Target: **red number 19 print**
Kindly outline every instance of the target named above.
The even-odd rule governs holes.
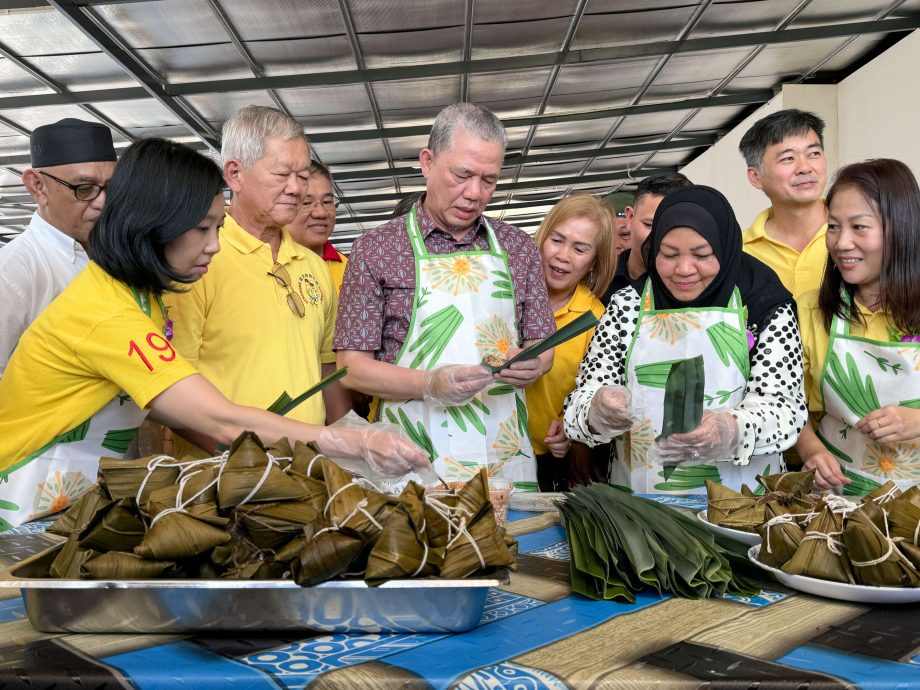
[[[146,345],[156,353],[161,353],[157,355],[158,359],[164,362],[170,362],[174,360],[176,356],[176,352],[170,344],[161,334],[155,332],[146,333]],[[135,340],[130,340],[129,345],[128,357],[136,355],[143,363],[150,372],[154,371],[154,366],[141,347]]]

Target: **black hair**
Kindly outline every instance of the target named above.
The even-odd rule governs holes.
[[[824,146],[823,132],[825,127],[825,122],[818,116],[813,113],[796,109],[785,109],[769,115],[756,122],[743,136],[739,145],[739,149],[745,160],[747,166],[759,169],[761,165],[767,147],[781,142],[789,136],[805,136],[810,129],[817,134],[820,145]]]
[[[411,193],[405,196],[398,202],[391,215],[391,219],[400,217],[408,214],[414,204],[420,200],[424,193],[424,191],[420,191]]]
[[[878,215],[882,223],[883,245],[880,279],[879,307],[888,313],[891,320],[900,332],[911,335],[920,333],[920,282],[916,279],[920,271],[920,188],[910,168],[900,161],[892,159],[875,159],[849,165],[840,169],[826,197],[828,208],[839,190],[850,188],[857,190]],[[849,321],[854,324],[863,321],[859,309],[848,309],[840,290],[846,290],[851,305],[855,295],[855,286],[845,282],[829,255],[819,293],[819,305],[825,326],[829,331],[833,316],[846,317],[849,310]]]
[[[693,184],[684,174],[675,172],[651,176],[640,181],[636,190],[633,205],[637,204],[641,197],[648,195],[665,197],[672,192],[682,188],[690,187]]]
[[[316,161],[312,161],[309,170],[309,174],[312,175],[316,174],[327,179],[332,185],[332,176],[329,168],[320,162]]]
[[[133,288],[158,294],[176,290],[174,282],[191,283],[196,277],[178,274],[165,259],[165,245],[193,228],[206,216],[215,196],[225,188],[221,170],[215,162],[186,146],[161,139],[152,138],[135,142],[127,148],[118,162],[106,192],[106,200],[95,228],[90,233],[87,251],[90,258],[113,277]]]

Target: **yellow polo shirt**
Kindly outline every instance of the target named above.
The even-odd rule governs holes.
[[[592,328],[555,348],[552,369],[525,390],[530,438],[536,454],[545,454],[550,451],[543,442],[550,423],[555,419],[561,419],[565,398],[575,387],[575,379],[581,363],[595,330]],[[579,283],[569,303],[554,313],[557,330],[589,310],[598,318],[604,314],[604,306],[584,284]]]
[[[346,266],[348,261],[346,257],[339,252],[328,242],[323,255],[324,261],[329,271],[336,289],[336,294],[340,293]]]
[[[826,222],[819,230],[801,253],[788,246],[766,235],[765,226],[772,213],[772,208],[768,208],[760,214],[743,234],[743,247],[744,251],[765,263],[775,271],[783,284],[793,295],[796,299],[802,294],[820,287],[827,260],[827,252],[825,244]]]
[[[805,389],[809,410],[813,412],[822,412],[823,400],[820,389],[820,383],[825,363],[830,334],[825,328],[821,312],[818,306],[818,290],[806,293],[797,299],[799,326],[803,345],[804,359]],[[886,342],[892,340],[892,325],[886,312],[879,311],[873,312],[856,302],[856,307],[864,320],[864,324],[850,324],[850,332],[851,336]]]
[[[22,336],[0,381],[0,471],[8,468],[45,445],[57,436],[83,423],[123,390],[141,407],[146,408],[155,397],[180,380],[196,373],[194,368],[175,351],[163,336],[163,317],[154,301],[149,317],[141,308],[129,288],[109,275],[93,261],[89,264],[34,321]]]
[[[288,307],[287,292],[269,274],[274,264],[270,246],[248,233],[227,213],[221,234],[221,250],[212,260],[208,273],[185,293],[170,296],[166,301],[174,324],[174,343],[179,351],[227,397],[237,403],[267,409],[284,391],[293,398],[317,383],[321,377],[321,363],[335,362],[332,343],[338,300],[331,276],[322,259],[310,250],[295,243],[284,228],[277,259],[289,272],[293,290],[303,299],[306,315],[301,319]],[[287,415],[306,423],[323,424],[326,419],[322,396],[317,394]]]

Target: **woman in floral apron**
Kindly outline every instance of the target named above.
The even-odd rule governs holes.
[[[151,409],[162,422],[203,432],[228,443],[245,429],[254,430],[270,443],[283,436],[318,443],[327,455],[371,460],[401,470],[427,466],[427,457],[415,444],[380,429],[334,429],[304,424],[228,401],[171,347],[172,325],[160,298],[161,293],[201,278],[219,247],[218,233],[223,220],[223,175],[213,162],[187,147],[155,138],[132,143],[120,160],[109,185],[107,202],[89,241],[90,263],[29,327],[22,337],[0,381],[0,532],[32,519],[64,509],[93,485],[100,456],[124,453],[124,438],[134,428],[112,428],[112,414],[99,414],[108,405],[133,399],[140,410]],[[118,427],[137,426],[141,420],[119,418]]]
[[[820,289],[800,297],[799,308],[806,365],[806,389],[813,422],[803,430],[797,448],[807,467],[817,469],[816,483],[821,489],[842,486],[846,495],[863,495],[892,479],[904,488],[920,481],[920,259],[920,190],[910,168],[895,159],[878,159],[842,167],[827,196],[829,214],[827,235],[828,263]]]
[[[565,419],[568,437],[594,445],[617,437],[611,480],[641,493],[704,493],[706,478],[739,490],[742,483],[753,484],[756,475],[783,471],[781,452],[793,444],[805,420],[801,349],[791,297],[770,268],[742,252],[740,229],[727,199],[714,188],[695,186],[675,191],[663,200],[655,215],[652,231],[644,246],[649,278],[616,293],[599,325],[579,372],[576,389],[567,400]],[[702,355],[705,374],[703,422],[696,430],[657,441],[662,429],[665,383],[671,363]],[[677,467],[666,473],[663,461]]]

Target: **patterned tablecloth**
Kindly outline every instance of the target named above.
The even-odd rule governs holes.
[[[508,586],[490,591],[480,626],[468,632],[457,634],[345,634],[198,637],[154,635],[53,635],[36,632],[29,623],[17,590],[0,590],[0,687],[164,688],[390,688],[484,689],[642,688],[654,685],[663,688],[729,687],[734,688],[920,688],[920,610],[916,607],[870,607],[782,591],[766,591],[754,599],[733,598],[691,601],[646,592],[633,604],[592,601],[570,593],[567,541],[554,514],[512,513],[509,528],[520,540],[519,569]],[[0,569],[52,544],[41,523],[0,535]],[[669,499],[688,508],[701,509],[698,499]]]

